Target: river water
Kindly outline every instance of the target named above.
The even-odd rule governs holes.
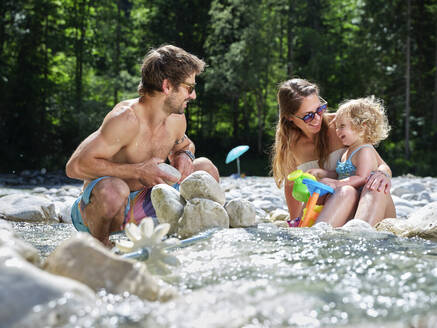
[[[130,294],[115,295],[100,291],[95,307],[85,307],[65,323],[66,327],[248,327],[435,327],[437,308],[437,243],[417,238],[407,239],[384,233],[368,231],[356,232],[319,226],[311,228],[283,229],[268,223],[262,223],[256,228],[218,230],[211,238],[171,252],[181,261],[181,265],[162,279],[178,290],[180,297],[166,303],[144,301]],[[70,224],[41,224],[13,223],[14,227],[25,240],[36,246],[44,258],[61,242],[76,233]],[[40,307],[39,311],[50,311],[51,304],[46,308]]]

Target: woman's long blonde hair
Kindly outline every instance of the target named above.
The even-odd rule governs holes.
[[[303,134],[303,133],[289,118],[298,111],[305,97],[313,95],[319,95],[319,90],[318,86],[304,79],[294,78],[280,84],[277,95],[277,99],[279,106],[279,117],[276,129],[275,143],[272,148],[272,168],[273,176],[278,187],[280,187],[289,173],[296,169],[297,165],[295,156],[293,150],[297,142]],[[328,146],[328,123],[326,117],[323,117],[321,129],[316,136],[315,143],[315,149],[319,160],[319,166],[322,167],[328,156],[329,151]]]

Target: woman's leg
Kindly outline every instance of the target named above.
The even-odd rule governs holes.
[[[384,192],[372,191],[369,190],[365,187],[362,192],[355,215],[354,219],[359,219],[368,222],[370,225],[375,226],[379,222],[385,218],[396,218],[396,212],[392,198],[390,193],[386,194]]]
[[[318,217],[317,222],[326,222],[334,227],[338,227],[342,226],[352,217],[357,205],[358,197],[358,191],[354,187],[350,186],[343,186],[335,189],[335,193],[329,197],[324,206],[322,211]]]

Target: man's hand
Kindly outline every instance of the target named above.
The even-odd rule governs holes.
[[[367,181],[365,187],[371,191],[375,191],[375,190],[379,192],[383,191],[386,195],[390,192],[391,184],[391,179],[387,176],[381,171],[374,171],[367,179]]]
[[[179,183],[183,181],[186,177],[192,173],[194,169],[193,162],[189,156],[183,152],[180,152],[175,154],[172,158],[171,165],[177,169],[181,174],[181,178],[179,181]]]
[[[175,178],[173,175],[167,173],[159,168],[158,165],[164,161],[159,158],[153,158],[149,160],[139,164],[138,165],[137,171],[139,175],[139,182],[146,187],[149,188],[153,187],[155,185],[165,183],[165,181],[171,181],[176,183]]]

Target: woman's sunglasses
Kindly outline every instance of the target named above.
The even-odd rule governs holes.
[[[304,123],[309,123],[314,119],[316,114],[320,116],[324,115],[323,114],[326,110],[328,106],[327,102],[322,99],[320,99],[324,102],[313,112],[309,112],[302,117],[297,116],[293,114],[292,115],[304,121]]]

